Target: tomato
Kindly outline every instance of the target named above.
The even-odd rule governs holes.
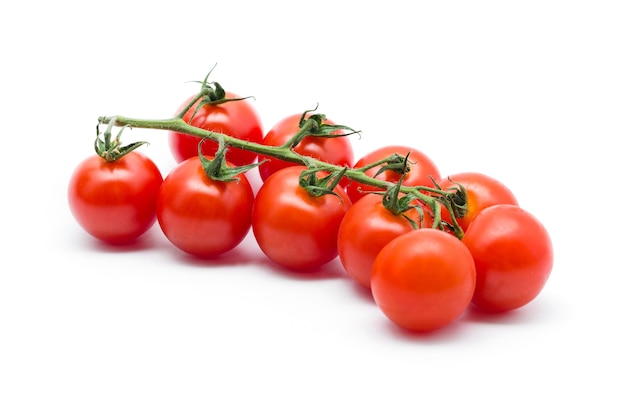
[[[553,265],[553,248],[549,234],[540,221],[527,211],[515,205],[496,205],[487,208],[480,212],[469,226],[462,241],[473,256],[477,272],[476,290],[472,301],[477,307],[496,312],[507,311],[524,306],[537,297],[546,283]]]
[[[232,137],[252,142],[259,143],[263,140],[263,131],[261,119],[257,112],[247,98],[242,100],[230,101],[219,104],[205,104],[193,116],[193,112],[198,105],[194,105],[182,116],[185,122],[197,127],[214,132],[222,133]],[[175,132],[169,132],[169,143],[170,149],[176,161],[179,162],[198,155],[198,146],[202,138]],[[234,165],[241,166],[252,163],[256,160],[257,155],[253,152],[232,147],[226,155],[226,160]],[[217,142],[205,140],[202,146],[202,154],[210,157],[214,156],[218,148]],[[177,110],[177,114],[190,102],[193,97],[189,97]],[[226,98],[240,98],[234,93],[226,92]]]
[[[415,230],[395,238],[382,249],[374,261],[371,278],[371,288],[373,297],[377,305],[390,320],[399,326],[411,331],[431,331],[444,327],[458,318],[470,305],[476,282],[476,272],[473,259],[469,251],[461,241],[450,234],[437,229],[428,228]]]
[[[352,167],[354,161],[354,157],[352,145],[348,136],[328,138],[309,136],[305,136],[294,148],[295,152],[305,156],[310,156],[325,162],[340,166]],[[299,123],[301,118],[301,114],[294,114],[281,120],[272,127],[266,134],[263,140],[264,144],[272,146],[280,146],[286,143],[300,130]],[[272,173],[289,166],[294,166],[295,164],[281,160],[268,156],[262,156],[261,159],[268,160],[259,166],[259,174],[264,182]],[[331,125],[335,123],[327,120],[325,123]],[[338,134],[342,132],[338,130],[333,134]]]
[[[155,207],[158,191],[163,179],[159,170],[152,160],[137,151],[133,151],[118,160],[110,162],[95,154],[87,158],[78,165],[71,176],[68,189],[68,200],[70,209],[77,222],[87,232],[98,239],[111,244],[124,244],[135,240],[149,229],[156,221]]]
[[[396,237],[414,230],[414,226],[409,220],[413,221],[417,227],[432,227],[432,216],[428,216],[428,211],[424,210],[423,217],[417,209],[411,209],[401,214],[395,214],[383,205],[383,197],[379,194],[369,194],[355,202],[347,212],[343,219],[338,232],[338,251],[340,260],[345,270],[353,279],[366,288],[370,288],[370,279],[374,260],[382,248]]]
[[[215,257],[236,247],[245,237],[251,227],[251,216],[254,199],[253,190],[245,174],[240,174],[232,182],[213,180],[205,174],[199,156],[188,159],[176,166],[165,179],[159,191],[157,202],[157,219],[162,230],[171,243],[183,251],[199,257]]]
[[[318,268],[336,258],[338,254],[337,243],[337,236],[341,221],[351,205],[350,199],[339,185],[334,188],[335,195],[329,194],[318,197],[312,195],[299,184],[299,177],[305,167],[293,166],[278,171],[267,179],[258,190],[252,216],[252,229],[258,245],[269,259],[286,268],[294,270],[309,270]]]
[[[465,172],[452,175],[442,179],[438,183],[442,189],[458,188],[458,184],[462,185],[466,191],[467,211],[463,217],[457,217],[457,221],[459,225],[465,231],[469,225],[480,211],[488,207],[498,204],[509,204],[518,205],[518,201],[513,193],[506,185],[494,178],[478,172]],[[442,209],[442,219],[448,222],[451,221],[450,213],[447,209]]]
[[[365,155],[354,164],[354,168],[358,168],[363,167],[395,154],[403,157],[410,153],[408,166],[410,170],[406,175],[402,183],[407,186],[427,186],[432,187],[434,184],[432,179],[438,180],[440,176],[439,170],[435,163],[424,153],[412,147],[396,145],[390,145],[375,150]],[[355,202],[368,192],[381,190],[379,188],[352,181],[347,185],[346,190],[352,201]],[[366,175],[383,181],[396,182],[400,179],[402,173],[391,170],[386,170],[377,175],[376,174],[381,167],[378,166],[365,171]]]

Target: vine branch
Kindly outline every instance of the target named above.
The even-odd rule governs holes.
[[[394,183],[377,179],[366,175],[364,169],[345,167],[322,161],[312,157],[301,155],[294,151],[292,146],[272,146],[248,141],[210,131],[188,124],[180,117],[151,120],[119,116],[103,116],[98,118],[99,123],[108,125],[109,130],[112,126],[146,129],[165,130],[186,134],[217,142],[223,142],[224,145],[254,152],[260,155],[269,156],[317,170],[333,173],[340,173],[344,177],[362,184],[369,185],[384,190],[390,189]],[[414,186],[406,186],[400,185],[398,192],[410,195],[426,204],[432,211],[435,220],[432,227],[439,228],[444,228],[441,218],[441,204],[448,207],[455,191],[449,191],[436,187]],[[457,237],[462,238],[463,232],[453,218],[452,230]],[[396,158],[386,158],[368,166],[385,165]],[[296,135],[301,137],[304,126]]]

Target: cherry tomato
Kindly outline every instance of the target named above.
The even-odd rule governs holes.
[[[348,137],[344,136],[331,138],[327,138],[311,136],[306,136],[294,147],[294,151],[302,155],[311,157],[340,166],[351,167],[354,162],[354,157],[352,145]],[[281,146],[290,140],[299,130],[300,114],[294,114],[281,120],[272,127],[266,134],[263,140],[264,144],[272,146]],[[272,174],[281,169],[295,164],[267,156],[263,156],[260,158],[268,160],[259,166],[259,172],[263,182]],[[335,124],[327,120],[326,124]],[[342,132],[338,130],[336,134]]]
[[[208,177],[203,170],[200,158],[196,156],[185,160],[172,170],[163,182],[157,198],[157,216],[160,227],[170,242],[183,251],[199,257],[214,257],[235,248],[245,237],[251,226],[251,215],[254,198],[252,187],[244,174],[237,175],[237,181],[226,182],[214,180]]]
[[[476,272],[473,259],[469,251],[461,241],[450,234],[437,229],[416,229],[395,238],[382,249],[376,258],[372,269],[371,282],[372,294],[377,305],[390,320],[401,327],[413,331],[431,331],[444,327],[458,318],[470,304],[476,283]]]
[[[111,244],[124,244],[135,240],[149,229],[156,220],[155,210],[157,194],[163,179],[159,170],[152,160],[136,150],[115,161],[109,162],[95,154],[87,158],[76,167],[70,179],[68,190],[68,200],[70,209],[76,220],[83,229],[95,238]]]
[[[344,217],[340,226],[338,234],[338,251],[340,260],[346,271],[351,277],[366,288],[370,288],[370,279],[374,260],[382,248],[394,238],[413,230],[415,226],[423,228],[432,226],[432,218],[427,210],[423,210],[423,215],[416,209],[411,209],[401,214],[395,214],[384,206],[382,195],[378,194],[368,194],[352,205]],[[410,220],[414,222],[414,226]]]
[[[337,243],[337,236],[341,221],[351,205],[349,198],[339,185],[334,188],[335,195],[313,196],[299,184],[299,177],[304,168],[300,166],[292,166],[278,171],[264,182],[258,190],[252,216],[252,230],[259,246],[269,259],[286,268],[294,270],[309,270],[318,268],[336,258],[338,254]]]
[[[498,204],[508,204],[519,205],[516,197],[508,187],[494,178],[478,172],[465,172],[452,175],[441,179],[438,183],[442,189],[456,188],[459,184],[463,185],[466,190],[467,208],[466,214],[462,217],[458,217],[457,221],[461,228],[465,231],[469,225],[480,211],[488,207]],[[449,211],[444,208],[442,210],[442,219],[450,223],[451,219]]]
[[[354,164],[354,168],[358,168],[363,167],[392,155],[397,154],[403,157],[410,153],[409,160],[410,164],[408,165],[410,170],[406,175],[403,182],[407,186],[427,186],[432,187],[434,184],[432,179],[439,180],[440,174],[438,167],[435,164],[426,154],[412,147],[396,145],[390,145],[375,150],[365,155]],[[379,188],[350,181],[346,188],[346,190],[352,201],[355,202],[368,192],[381,190]],[[386,170],[381,173],[376,175],[380,168],[379,166],[366,170],[365,174],[383,181],[396,182],[400,179],[401,173],[391,170]]]
[[[527,211],[515,205],[496,205],[487,208],[480,212],[469,226],[462,241],[473,256],[477,272],[476,290],[472,301],[475,305],[486,310],[497,312],[512,310],[524,306],[537,297],[547,282],[553,265],[553,248],[549,234],[540,221]]]
[[[263,130],[261,120],[257,112],[248,99],[244,99],[217,104],[205,104],[194,115],[195,105],[190,108],[183,116],[183,120],[192,125],[209,131],[221,133],[240,139],[252,142],[259,143],[263,140]],[[198,146],[202,138],[175,132],[169,132],[169,143],[170,149],[176,161],[179,162],[198,155]],[[226,160],[234,165],[241,166],[255,162],[256,153],[232,147],[226,155]],[[218,148],[217,142],[205,140],[202,146],[202,154],[213,158]],[[193,97],[189,97],[179,108],[177,113],[181,111]],[[235,94],[226,92],[226,98],[240,98]],[[189,121],[193,115],[193,120]]]

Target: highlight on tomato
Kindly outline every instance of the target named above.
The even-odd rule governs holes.
[[[309,131],[305,133],[304,137],[298,138],[293,149],[297,154],[313,157],[321,161],[330,163],[342,167],[352,167],[354,160],[353,148],[348,136],[350,132],[346,130],[344,126],[338,126],[320,114],[309,116],[306,111],[304,114],[294,114],[286,117],[277,122],[264,136],[262,143],[269,146],[282,146],[288,143],[297,135],[303,133],[301,129],[308,120]],[[296,164],[269,156],[262,156],[264,163],[259,166],[259,173],[263,182],[276,171]]]
[[[374,300],[385,316],[397,325],[410,331],[423,332],[436,330],[448,325],[457,319],[470,306],[476,283],[476,271],[471,253],[461,241],[447,232],[431,228],[412,230],[396,238],[383,247],[373,263],[371,278],[371,289]]]
[[[212,82],[213,86],[207,85],[208,94],[192,103],[196,96],[186,99],[177,110],[176,114],[180,114],[184,109],[188,107],[182,117],[185,122],[196,127],[213,132],[220,133],[239,139],[259,144],[263,139],[263,126],[260,116],[248,98],[244,98],[230,91],[226,91],[217,83]],[[176,161],[179,162],[198,155],[198,145],[203,138],[170,130],[169,135],[169,144],[171,152]],[[251,151],[237,148],[231,148],[226,157],[228,162],[237,166],[242,166],[253,163],[257,159],[257,154]],[[202,154],[208,157],[214,157],[219,146],[213,141],[204,141],[202,147]]]
[[[438,181],[438,185],[445,190],[457,189],[462,186],[465,190],[466,209],[463,215],[459,217],[459,213],[455,213],[455,217],[462,230],[466,231],[469,225],[480,212],[488,207],[499,204],[506,204],[519,205],[516,197],[512,191],[504,184],[500,181],[492,177],[482,173],[476,172],[462,172],[445,177]],[[451,222],[451,217],[449,210],[442,208],[441,216],[444,221]]]
[[[174,168],[164,180],[158,195],[156,212],[159,225],[167,238],[174,246],[187,253],[202,258],[216,257],[233,249],[244,239],[251,226],[251,216],[254,199],[253,189],[244,173],[240,172],[225,179],[212,178],[208,173],[209,169],[199,155],[182,162]],[[210,167],[217,167],[216,163]]]
[[[395,183],[404,175],[404,185],[409,186],[422,186],[431,187],[434,185],[433,180],[439,180],[440,176],[440,172],[438,167],[430,157],[423,152],[410,146],[396,145],[389,145],[374,150],[361,157],[354,165],[355,169],[362,168],[366,168],[365,174],[371,177],[384,181]],[[373,186],[352,181],[346,186],[346,190],[352,201],[355,202],[366,194],[375,191],[381,191],[381,189]],[[384,165],[382,171],[380,165],[373,166],[370,168],[367,167],[381,160],[394,156],[397,155],[396,162]],[[409,163],[405,165],[404,161],[407,154]]]
[[[366,195],[353,204],[344,217],[340,226],[337,238],[339,258],[348,275],[361,285],[367,288],[371,286],[370,279],[375,258],[385,245],[395,238],[418,228],[432,227],[433,221],[432,215],[427,208],[416,205],[408,205],[404,206],[396,200],[384,199],[388,194],[383,195],[376,193]]]
[[[319,175],[325,175],[318,172],[306,174],[306,168],[301,166],[283,168],[270,176],[259,188],[253,208],[252,225],[253,234],[260,248],[269,259],[285,268],[298,271],[313,270],[326,264],[338,256],[337,237],[341,221],[351,205],[351,201],[341,186],[338,185],[338,177],[322,185],[317,182]]]
[[[469,225],[462,242],[469,250],[475,262],[477,274],[475,292],[471,303],[484,310],[495,312],[503,312],[519,308],[526,305],[537,297],[545,286],[553,266],[553,247],[548,231],[536,217],[517,205],[503,204],[489,207],[481,211]]]

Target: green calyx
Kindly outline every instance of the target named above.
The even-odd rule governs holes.
[[[400,192],[405,175],[402,175],[399,181],[390,186],[383,194],[382,201],[383,206],[392,213],[404,217],[409,222],[414,229],[418,229],[420,226],[410,217],[406,213],[410,210],[417,210],[421,220],[424,216],[424,210],[422,206],[418,204],[412,204],[418,198],[412,194],[405,194],[401,195]]]
[[[204,171],[207,176],[213,180],[227,182],[239,181],[238,176],[258,166],[263,162],[241,166],[229,166],[225,158],[228,148],[225,143],[224,139],[221,136],[218,140],[218,149],[213,159],[209,159],[204,156],[201,151],[202,145],[206,139],[200,140],[198,147],[198,154]]]
[[[360,131],[357,131],[345,125],[338,125],[327,123],[327,119],[325,115],[316,113],[308,115],[317,109],[317,105],[316,108],[312,110],[307,110],[301,114],[299,122],[299,131],[281,147],[293,149],[306,137],[329,138],[334,138],[345,137],[354,134],[360,135]]]
[[[382,201],[385,208],[394,214],[399,215],[415,207],[411,202],[417,199],[415,196],[410,194],[400,195],[400,190],[402,186],[403,176],[398,182],[392,185],[384,192]]]
[[[233,101],[239,101],[251,98],[251,96],[245,97],[235,97],[227,98],[225,89],[217,81],[209,82],[208,79],[215,66],[214,66],[205,77],[203,81],[195,81],[201,84],[200,92],[196,95],[180,113],[177,117],[182,118],[185,113],[193,106],[196,105],[196,106],[190,120],[195,116],[199,109],[206,105],[218,105]]]
[[[468,207],[467,202],[467,193],[466,189],[462,184],[454,182],[457,187],[454,188],[443,190],[440,185],[435,182],[435,187],[439,191],[437,198],[440,202],[452,215],[453,222],[456,224],[456,219],[459,218],[464,217],[467,212]]]
[[[118,160],[143,145],[149,143],[142,141],[123,146],[121,144],[121,135],[126,126],[122,126],[115,138],[111,141],[111,131],[114,123],[108,124],[106,131],[102,134],[103,138],[101,139],[99,124],[96,127],[97,136],[94,144],[95,152],[106,161],[111,162]]]
[[[406,156],[402,156],[398,154],[391,155],[385,159],[385,163],[380,166],[379,170],[375,173],[374,177],[376,177],[382,173],[386,171],[392,171],[398,174],[403,175],[407,174],[410,170],[410,164],[413,163],[409,160],[410,152]]]
[[[341,197],[335,190],[347,169],[345,166],[342,170],[330,173],[326,175],[320,176],[317,174],[324,171],[324,169],[318,168],[312,168],[304,170],[300,175],[299,183],[300,187],[304,188],[309,194],[315,197],[321,197],[327,195],[334,195],[340,198]]]

